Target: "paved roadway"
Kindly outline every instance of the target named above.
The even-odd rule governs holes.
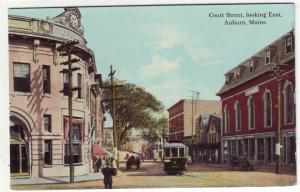
[[[296,176],[293,174],[276,174],[269,172],[261,172],[257,170],[253,171],[243,171],[237,170],[231,171],[231,169],[225,166],[211,165],[202,164],[192,166],[188,172],[181,176],[177,175],[168,176],[162,170],[162,163],[147,162],[143,162],[141,166],[140,170],[133,169],[129,170],[125,170],[125,165],[121,162],[120,168],[121,172],[118,173],[118,176],[114,177],[113,188],[158,188],[181,187],[229,187],[252,186],[285,186],[294,185],[296,181]],[[68,184],[25,185],[19,186],[12,186],[13,189],[22,189],[26,190],[37,189],[99,189],[103,188],[103,180],[97,180],[95,181],[87,181],[78,183]]]

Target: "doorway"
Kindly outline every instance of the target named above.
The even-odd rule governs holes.
[[[28,153],[28,145],[25,139],[25,137],[22,126],[20,125],[12,125],[14,126],[10,126],[10,172],[12,176],[27,175],[29,174],[29,170]]]

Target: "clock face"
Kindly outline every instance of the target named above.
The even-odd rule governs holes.
[[[70,24],[72,28],[77,29],[79,25],[79,22],[77,17],[73,14],[70,16]]]

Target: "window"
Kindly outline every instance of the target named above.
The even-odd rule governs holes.
[[[170,157],[170,148],[165,148],[165,157]]]
[[[235,123],[236,131],[240,131],[241,129],[241,114],[240,103],[238,102],[236,102],[235,107]]]
[[[69,95],[69,74],[67,73],[63,73],[63,92],[65,96]]]
[[[264,138],[258,138],[257,141],[257,159],[260,160],[264,160]]]
[[[272,108],[271,103],[271,96],[269,91],[267,91],[266,93],[265,91],[264,98],[264,123],[265,127],[270,127],[272,123],[272,113],[271,106]]]
[[[292,84],[288,82],[284,87],[284,112],[285,124],[291,123],[293,122],[294,110],[294,96],[293,91]]]
[[[253,72],[254,70],[254,60],[251,60],[250,63],[249,68],[249,72]]]
[[[229,83],[234,75],[234,74],[235,73],[231,72],[229,73],[228,73],[225,75],[226,79],[226,84]]]
[[[14,63],[13,67],[14,73],[14,91],[26,92],[30,92],[30,66],[29,64],[19,63]]]
[[[184,157],[184,148],[179,148],[179,157]]]
[[[81,163],[82,161],[81,141],[80,126],[79,124],[75,124],[77,125],[73,125],[73,130],[72,128],[73,134],[73,153],[74,163]],[[64,158],[64,162],[65,164],[69,164],[69,144],[68,140],[66,140],[65,149]]]
[[[224,132],[227,133],[228,132],[229,120],[229,115],[228,108],[226,105],[224,108]]]
[[[15,126],[10,126],[10,139],[19,140],[25,140],[25,135],[21,126],[19,125],[13,125]]]
[[[236,71],[236,79],[240,79],[240,68],[237,68]]]
[[[81,143],[73,143],[73,159],[74,159],[73,163],[80,163],[82,162],[81,149]],[[69,164],[69,143],[66,143],[65,146],[64,164]]]
[[[171,148],[171,157],[178,157],[178,148]]]
[[[293,47],[293,39],[291,35],[287,37],[286,40],[286,53],[288,53],[292,51]]]
[[[51,116],[52,115],[44,115],[43,119],[44,123],[44,130],[50,132],[52,131]]]
[[[90,102],[89,104],[90,98],[90,90],[88,84],[86,84],[85,88],[86,86],[86,104],[89,109],[90,106]]]
[[[78,96],[77,96],[80,100],[82,97],[82,93],[81,95],[82,91],[82,75],[78,73],[77,75],[77,79],[78,93],[77,92]]]
[[[43,89],[44,93],[50,93],[50,66],[48,65],[43,65]]]
[[[254,127],[254,122],[255,118],[254,120],[255,116],[254,118],[255,112],[254,105],[254,101],[252,97],[249,97],[248,102],[248,127],[249,129],[253,129]]]
[[[44,143],[44,164],[47,165],[52,165],[52,140],[45,140]]]
[[[270,58],[271,52],[270,54],[270,49],[266,50],[266,61],[265,59],[266,64],[270,64]]]

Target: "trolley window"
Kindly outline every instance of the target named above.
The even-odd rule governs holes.
[[[178,157],[178,148],[171,148],[171,157]]]
[[[165,148],[165,157],[170,157],[170,148]]]
[[[179,157],[184,157],[184,148],[179,148]]]

